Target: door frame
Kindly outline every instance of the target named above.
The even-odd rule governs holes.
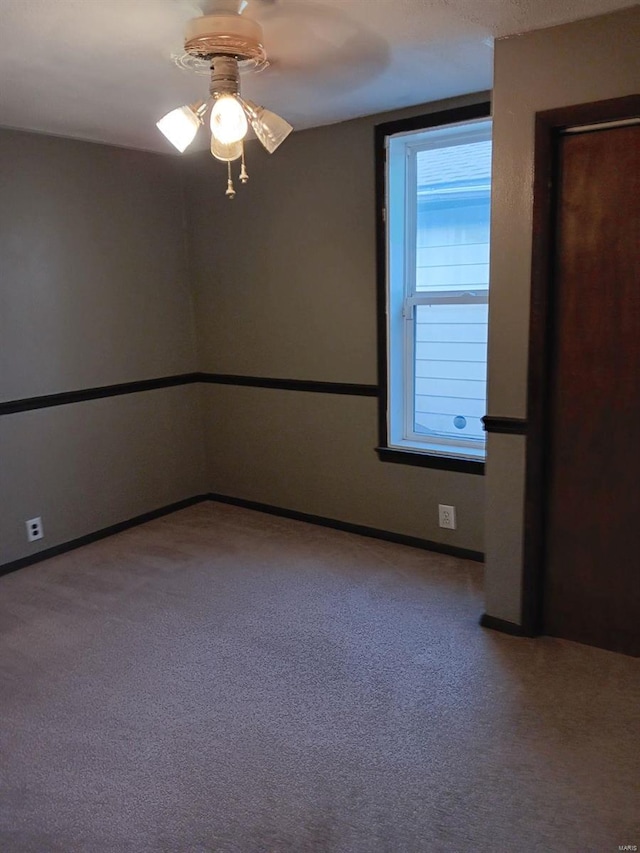
[[[554,354],[551,350],[554,336],[555,241],[556,219],[555,201],[558,182],[558,144],[561,134],[569,128],[640,118],[640,94],[561,108],[535,113],[535,134],[532,250],[529,343],[525,491],[524,516],[522,606],[521,621],[523,633],[530,636],[542,633],[546,545],[546,496],[548,491],[546,451],[549,445],[549,406],[550,378],[554,365]]]

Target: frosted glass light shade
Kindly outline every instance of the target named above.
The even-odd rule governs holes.
[[[248,100],[244,100],[245,109],[252,127],[257,137],[269,153],[273,153],[277,149],[293,130],[292,126],[284,119],[276,114]]]
[[[230,145],[238,142],[244,138],[248,131],[248,121],[242,106],[238,99],[232,95],[222,95],[215,100],[211,111],[210,124],[212,134],[221,144]]]
[[[236,160],[241,157],[243,150],[243,144],[242,140],[228,144],[222,143],[212,135],[211,138],[211,154],[217,159],[224,162],[230,162]]]
[[[190,106],[182,106],[170,112],[157,122],[157,127],[181,154],[191,144],[202,122],[196,112]]]

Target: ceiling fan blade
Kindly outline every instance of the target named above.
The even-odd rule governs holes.
[[[319,77],[323,84],[334,90],[353,89],[374,78],[386,68],[390,60],[389,44],[363,22],[352,17],[341,8],[307,0],[249,0],[246,14],[253,16],[263,28],[265,44],[270,65],[269,77],[275,72],[290,79],[292,86],[304,82],[302,77]]]

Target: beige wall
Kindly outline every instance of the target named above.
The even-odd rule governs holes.
[[[418,536],[449,545],[481,550],[483,541],[482,523],[483,477],[379,462],[373,449],[377,439],[377,399],[282,390],[207,385],[208,427],[207,434],[211,491],[411,536]],[[454,504],[457,508],[458,529],[450,532],[437,527],[437,503]]]
[[[2,478],[0,482],[1,564],[68,541],[144,513],[201,493],[206,489],[202,474],[202,425],[199,408],[200,387],[193,385],[176,387],[83,402],[0,417],[0,446],[2,450]],[[31,544],[26,543],[24,520],[42,515],[46,538]]]
[[[373,121],[357,121],[293,134],[273,156],[254,143],[248,144],[247,163],[250,179],[232,202],[225,198],[226,172],[208,153],[193,156],[188,164],[188,207],[200,361],[203,370],[273,377],[363,383],[376,383],[376,349],[373,138]]]
[[[201,370],[213,372],[352,383],[377,383],[374,153],[374,124],[393,118],[487,100],[487,93],[297,133],[271,157],[254,144],[248,146],[247,165],[251,179],[232,202],[225,199],[226,173],[207,153],[194,155],[186,160],[188,220]],[[478,551],[483,551],[483,477],[379,462],[374,450],[377,440],[377,400],[299,392],[208,386],[205,392],[209,412],[207,432],[209,479],[213,491],[411,535]],[[454,504],[458,510],[459,529],[453,533],[438,528],[437,503]]]
[[[19,132],[0,132],[0,402],[189,372],[196,368],[192,310],[186,266],[182,189],[179,162],[173,158]],[[199,389],[192,386],[43,409],[0,417],[0,564],[198,493],[203,490]],[[31,545],[26,544],[24,521],[31,516],[43,516],[46,538]]]
[[[494,126],[488,410],[494,416],[526,417],[529,294],[530,290],[532,229],[532,204],[535,112],[636,93],[640,90],[640,7],[617,13],[496,41],[493,104]],[[486,557],[486,610],[492,616],[519,623],[522,559],[522,514],[524,479],[524,437],[490,436],[487,474]]]

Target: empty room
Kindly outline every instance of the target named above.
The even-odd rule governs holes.
[[[640,6],[621,0],[493,0],[0,0],[0,852],[13,853],[604,853],[640,847],[640,318]]]

